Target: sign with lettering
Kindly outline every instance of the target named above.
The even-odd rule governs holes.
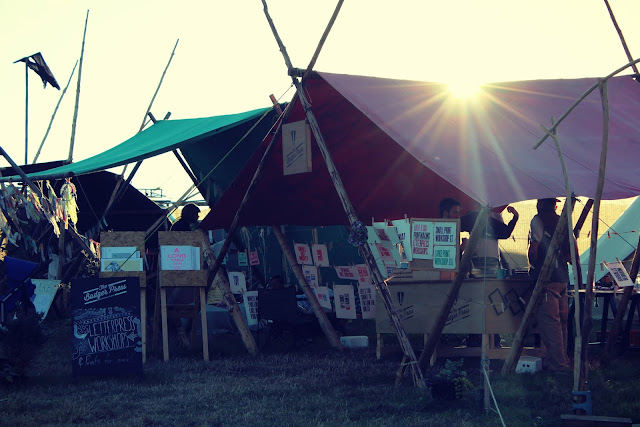
[[[424,222],[416,221],[412,223],[411,236],[411,251],[413,259],[432,259],[433,257],[433,222]]]
[[[457,246],[434,246],[434,250],[433,267],[440,269],[448,269],[455,270],[457,267]]]
[[[200,270],[200,248],[193,246],[170,246],[160,246],[161,266],[161,270]]]
[[[310,250],[308,244],[295,243],[294,246],[297,263],[303,265],[313,265],[313,261]]]
[[[360,299],[360,304],[361,308],[362,318],[365,319],[375,318],[376,309],[375,298],[376,300],[375,285],[360,285],[358,288]]]
[[[313,287],[317,287],[319,285],[318,280],[318,274],[317,267],[315,266],[304,266],[302,267],[303,273],[308,284],[313,288]]]
[[[411,232],[410,228],[410,223],[408,219],[403,219],[401,220],[395,220],[391,222],[395,228],[398,235],[399,240],[402,247],[403,260],[412,261],[412,256],[410,240]]]
[[[337,318],[355,319],[357,318],[353,285],[334,285],[333,289],[334,293],[334,298],[336,317]]]
[[[634,285],[629,275],[621,261],[617,261],[615,262],[609,262],[611,263],[604,262],[604,264],[609,271],[610,271],[611,275],[619,287],[625,287]]]
[[[343,279],[354,280],[358,280],[354,271],[354,268],[351,266],[336,266],[335,269],[338,276],[338,278]]]
[[[457,222],[438,222],[434,224],[434,236],[433,240],[435,245],[457,245]]]
[[[228,272],[228,276],[230,287],[231,292],[234,294],[244,294],[247,290],[246,285],[246,281],[244,272]]]
[[[247,252],[245,251],[239,251],[237,255],[238,255],[238,265],[241,266],[248,266],[248,259]]]
[[[312,158],[310,129],[304,120],[296,122],[282,125],[283,164],[283,174],[287,175],[311,172],[312,168]]]
[[[327,246],[323,244],[313,244],[312,249],[314,264],[317,266],[330,266],[328,256]]]
[[[356,269],[358,280],[360,284],[372,284],[372,278],[370,274],[369,270],[366,264],[359,264],[354,267]]]
[[[315,288],[314,287],[313,291],[316,296],[321,307],[329,309],[332,309],[332,306],[330,298],[329,289],[327,286],[319,286]]]
[[[74,377],[81,375],[136,374],[142,375],[142,335],[140,313],[140,289],[138,277],[127,277],[123,278],[95,278],[73,279],[71,283],[71,318],[73,327],[72,344],[72,370]]]
[[[259,257],[257,251],[252,251],[249,253],[249,257],[250,265],[252,266],[259,265],[260,263]]]
[[[244,295],[244,300],[245,308],[247,323],[249,326],[258,324],[258,291],[247,291]]]
[[[390,248],[386,246],[382,243],[375,243],[376,248],[380,257],[380,260],[385,264],[396,264],[393,254]]]

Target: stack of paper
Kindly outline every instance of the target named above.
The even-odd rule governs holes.
[[[143,260],[140,255],[140,253],[135,246],[130,247],[101,247],[101,272],[112,271],[143,271]]]

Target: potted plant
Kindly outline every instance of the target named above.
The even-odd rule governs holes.
[[[464,394],[473,389],[475,387],[467,377],[467,373],[462,369],[463,365],[463,359],[456,361],[447,359],[443,368],[438,371],[431,379],[430,384],[432,395],[434,399],[455,400],[462,398]]]

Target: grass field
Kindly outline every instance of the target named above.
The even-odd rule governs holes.
[[[465,359],[465,368],[476,389],[456,401],[433,400],[428,389],[416,389],[408,378],[399,386],[393,386],[399,358],[377,360],[373,348],[340,352],[329,350],[323,338],[316,337],[304,347],[288,353],[274,352],[251,357],[243,350],[238,336],[224,336],[212,342],[212,361],[204,362],[197,353],[177,355],[167,364],[152,356],[144,367],[144,379],[120,377],[81,378],[75,383],[71,375],[71,327],[67,320],[45,322],[47,338],[28,367],[26,379],[17,383],[0,385],[0,426],[72,425],[133,425],[156,426],[172,425],[323,426],[345,425],[378,426],[402,425],[439,426],[489,426],[502,425],[495,409],[484,413],[481,396],[482,377],[478,359]],[[511,426],[558,425],[561,414],[571,413],[572,374],[534,374],[515,374],[503,377],[499,373],[501,362],[491,361],[491,383],[505,424]],[[624,416],[640,423],[640,401],[636,398],[640,385],[640,366],[637,353],[628,350],[613,366],[594,370],[589,374],[595,415]],[[348,332],[352,333],[361,326],[354,324]]]

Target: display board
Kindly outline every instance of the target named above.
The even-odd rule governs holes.
[[[412,258],[408,265],[411,270],[433,270],[453,272],[459,271],[460,253],[460,219],[446,219],[412,218],[410,221],[410,251]]]
[[[71,281],[71,316],[73,328],[72,343],[72,370],[74,377],[87,375],[134,374],[142,375],[142,333],[140,311],[140,286],[138,277],[127,277],[123,278],[101,278],[75,279]]]

